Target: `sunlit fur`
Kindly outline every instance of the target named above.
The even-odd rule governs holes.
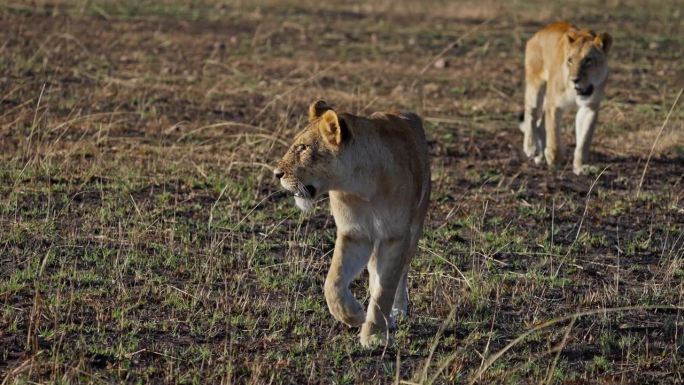
[[[324,290],[329,310],[334,317],[349,326],[361,326],[360,341],[366,347],[386,342],[387,331],[397,314],[407,314],[408,307],[407,276],[410,260],[416,251],[429,201],[430,187],[430,176],[427,146],[420,117],[410,113],[377,113],[367,118],[346,114],[338,114],[322,101],[317,101],[309,109],[309,125],[296,136],[292,145],[280,161],[274,171],[285,189],[299,196],[294,199],[300,208],[309,209],[322,194],[329,193],[331,210],[337,227],[337,239]],[[349,285],[365,266],[369,272],[371,298],[366,312],[350,292]]]
[[[544,159],[552,169],[560,162],[563,155],[563,148],[560,139],[560,127],[562,111],[573,106],[578,108],[575,125],[576,145],[573,162],[573,170],[577,175],[586,172],[586,163],[592,138],[598,115],[599,106],[604,97],[605,86],[608,75],[607,54],[612,44],[612,38],[606,33],[597,34],[587,29],[579,29],[567,23],[559,22],[547,26],[538,32],[527,42],[525,56],[525,71],[526,81],[524,118],[520,127],[524,134],[523,150],[530,157],[534,157],[536,162],[541,163]]]

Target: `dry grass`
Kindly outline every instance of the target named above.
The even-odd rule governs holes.
[[[662,125],[683,83],[684,24],[678,2],[612,1],[598,8],[583,2],[372,2],[198,1],[186,6],[177,1],[56,1],[0,3],[0,382],[9,383],[413,383],[682,384],[684,241],[684,111],[679,103]],[[323,203],[311,216],[302,216],[274,182],[269,169],[303,122],[307,104],[322,97],[339,109],[362,114],[385,108],[411,109],[426,117],[432,158],[434,191],[426,232],[410,274],[411,319],[400,324],[393,345],[372,352],[360,349],[355,331],[343,328],[328,315],[321,288],[334,242],[334,224]],[[567,165],[554,176],[524,159],[516,118],[522,103],[522,56],[524,40],[536,29],[557,17],[611,32],[615,39],[610,85],[592,150],[599,173],[578,179]],[[368,296],[362,283],[353,288],[360,298]],[[444,69],[430,65],[437,57],[447,61]]]

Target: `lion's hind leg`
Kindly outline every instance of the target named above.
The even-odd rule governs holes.
[[[543,134],[541,126],[543,125],[543,105],[546,88],[546,84],[539,79],[535,78],[526,81],[525,100],[524,115],[520,127],[524,135],[523,149],[526,155],[531,158],[543,152]]]
[[[368,347],[385,343],[388,331],[392,321],[391,313],[398,287],[402,278],[407,261],[408,239],[404,238],[396,238],[380,242],[377,250],[369,262],[368,267],[370,279],[370,292],[371,296],[365,322],[362,327],[360,336],[362,345]]]
[[[390,327],[394,327],[395,323],[398,318],[408,316],[409,294],[408,295],[407,279],[408,273],[409,263],[407,263],[403,271],[396,290],[390,316]]]
[[[525,94],[523,119],[520,127],[524,134],[523,150],[528,157],[532,158],[544,151],[543,147],[543,141],[540,135],[539,127],[543,112],[543,108],[546,90],[546,80],[543,75],[544,69],[544,63],[541,45],[533,38],[526,44],[525,57]]]
[[[543,111],[542,111],[535,127],[535,135],[534,133],[535,142],[536,154],[534,158],[534,162],[538,165],[544,163],[544,152],[546,145],[545,119],[545,115]]]

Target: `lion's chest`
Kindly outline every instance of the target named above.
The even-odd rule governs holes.
[[[583,97],[577,94],[574,88],[569,85],[561,95],[556,101],[556,106],[564,110],[576,107],[580,107],[587,106],[596,105],[601,102],[603,96],[603,92],[602,88],[597,87],[596,91],[592,95],[588,97]]]
[[[394,238],[406,234],[409,226],[409,210],[398,208],[391,209],[390,205],[376,202],[374,203],[366,201],[356,197],[339,197],[331,194],[331,209],[338,231],[349,234],[353,234],[368,237],[372,239],[385,239]]]

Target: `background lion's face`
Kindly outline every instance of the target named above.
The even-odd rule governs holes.
[[[599,44],[594,36],[590,35],[588,36],[580,36],[575,39],[570,41],[569,49],[566,55],[565,62],[568,68],[568,81],[572,83],[578,95],[588,97],[592,95],[596,86],[602,83],[605,79],[607,75],[606,55],[603,46]]]
[[[296,204],[304,211],[308,211],[312,206],[314,199],[327,192],[335,155],[333,151],[321,137],[317,122],[313,122],[305,129],[297,135],[292,145],[278,163],[274,173],[283,187],[294,195]]]

